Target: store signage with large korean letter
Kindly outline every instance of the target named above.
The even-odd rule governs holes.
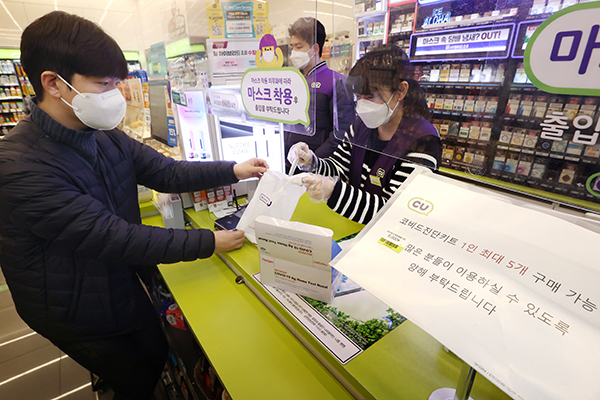
[[[550,93],[588,95],[600,95],[600,1],[574,5],[560,11],[549,18],[535,31],[526,50],[524,62],[528,78],[539,88]]]
[[[285,67],[283,68],[262,68],[250,69],[244,74],[241,87],[242,101],[248,114],[255,118],[289,124],[298,124],[309,125],[308,111],[309,91],[307,82],[303,75],[295,68]]]

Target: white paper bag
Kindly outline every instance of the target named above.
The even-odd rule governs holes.
[[[289,221],[295,210],[299,199],[304,194],[305,190],[301,183],[302,174],[290,177],[282,173],[270,170],[268,170],[261,179],[257,187],[253,197],[243,214],[236,228],[244,231],[247,239],[256,245],[256,240],[254,223],[256,218],[261,215],[270,216],[282,220]]]

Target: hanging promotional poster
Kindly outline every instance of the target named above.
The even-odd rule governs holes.
[[[257,38],[260,38],[271,31],[268,14],[268,3],[256,2],[208,2],[206,5],[209,29],[209,35],[211,39]]]

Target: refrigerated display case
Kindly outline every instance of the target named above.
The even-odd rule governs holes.
[[[532,84],[524,68],[523,59],[528,42],[539,25],[555,12],[574,3],[573,1],[541,3],[535,0],[526,2],[472,2],[438,1],[419,5],[409,55],[415,67],[415,78],[425,90],[434,125],[438,128],[443,143],[442,172],[463,178],[481,181],[513,191],[596,212],[600,211],[600,189],[597,184],[600,171],[600,145],[593,123],[598,119],[599,97],[547,93]],[[557,124],[563,126],[561,141],[550,137]],[[468,46],[460,40],[466,37],[481,38]],[[554,113],[560,113],[559,119]]]

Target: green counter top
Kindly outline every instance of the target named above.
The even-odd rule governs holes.
[[[230,393],[233,399],[343,399],[352,397],[340,382],[350,389],[356,398],[426,400],[434,390],[445,387],[456,388],[463,362],[443,347],[437,340],[409,321],[405,322],[369,348],[343,366],[300,324],[251,277],[259,271],[258,249],[247,240],[242,248],[217,257],[172,265],[161,265],[159,269],[183,312],[189,325]],[[304,194],[291,220],[332,228],[336,240],[359,231],[363,226],[337,215],[324,204],[314,204]],[[471,395],[475,400],[506,400],[511,399],[482,376],[477,375]],[[194,227],[212,229],[215,217],[205,211],[186,210],[186,217]],[[242,276],[246,284],[235,284],[236,273]]]

